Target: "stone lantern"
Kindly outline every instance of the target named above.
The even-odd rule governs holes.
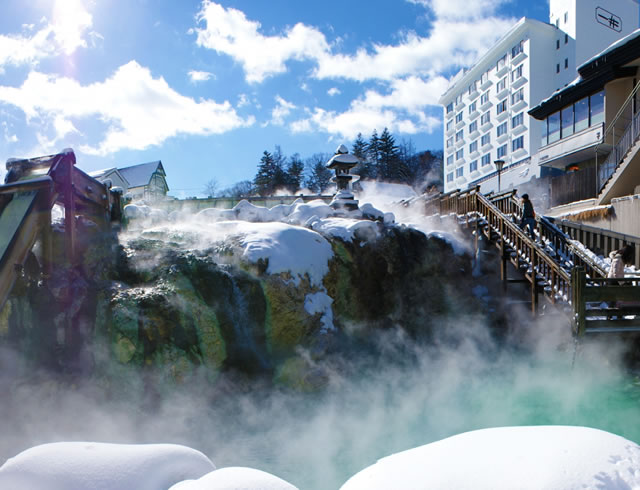
[[[350,170],[360,162],[357,157],[349,153],[345,145],[341,144],[337,149],[334,155],[327,163],[327,168],[334,170],[336,175],[330,180],[336,183],[337,191],[330,205],[335,208],[357,209],[358,203],[350,189],[350,184],[354,176],[350,175]]]

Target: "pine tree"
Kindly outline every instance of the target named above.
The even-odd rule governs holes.
[[[378,176],[379,171],[380,155],[380,140],[377,133],[377,129],[374,129],[372,134],[366,147],[366,152],[368,163],[368,177],[376,179]]]
[[[326,163],[330,158],[328,154],[317,153],[306,159],[305,164],[307,172],[307,177],[305,184],[308,189],[318,194],[325,192],[331,184],[331,179],[333,175],[332,171],[326,167]]]
[[[368,159],[367,152],[367,142],[363,139],[362,133],[358,133],[357,137],[352,146],[352,154],[358,158],[359,162],[353,170],[353,174],[359,175],[361,179],[366,179],[370,177],[372,172],[371,165]]]
[[[301,159],[299,154],[297,152],[289,158],[289,163],[287,169],[287,187],[291,194],[296,193],[301,187],[303,176],[304,168],[304,164]]]
[[[399,181],[398,163],[399,161],[398,147],[395,143],[395,139],[386,126],[379,138],[378,145],[379,156],[378,167],[378,177],[390,182]]]
[[[254,179],[255,190],[259,195],[263,196],[272,195],[275,188],[274,182],[276,171],[275,163],[272,154],[265,150],[259,164],[257,173]]]

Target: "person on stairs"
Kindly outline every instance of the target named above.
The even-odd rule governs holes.
[[[522,215],[521,219],[520,228],[524,231],[528,226],[528,232],[532,240],[535,240],[535,226],[536,228],[535,212],[532,203],[529,198],[529,195],[525,193],[522,196]]]

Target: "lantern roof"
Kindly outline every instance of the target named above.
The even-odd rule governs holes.
[[[332,169],[336,167],[342,167],[351,168],[359,163],[359,159],[355,156],[348,153],[347,147],[342,143],[336,150],[336,152],[328,162],[326,166]]]

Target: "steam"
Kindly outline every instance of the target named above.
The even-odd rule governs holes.
[[[509,324],[501,330],[482,317],[457,316],[439,319],[441,335],[428,346],[408,337],[401,329],[378,332],[358,325],[359,344],[343,345],[342,351],[318,362],[330,381],[325,390],[307,395],[227,371],[212,380],[209,373],[197,371],[181,385],[149,387],[154,379],[154,368],[146,367],[136,371],[113,362],[109,376],[98,373],[92,380],[72,380],[32,369],[18,354],[7,348],[0,350],[0,385],[3,395],[0,405],[0,462],[32,446],[48,442],[78,440],[125,443],[180,443],[204,452],[218,467],[245,466],[267,471],[305,489],[336,489],[352,475],[384,456],[470,430],[498,426],[552,424],[583,425],[609,431],[640,442],[640,385],[619,365],[626,345],[609,339],[585,342],[577,356],[566,319],[548,314],[534,322],[526,311],[515,307]],[[395,212],[397,221],[411,222],[430,233],[437,229],[425,219],[421,210],[375,202],[376,207]],[[372,202],[365,196],[359,196],[360,202]],[[462,237],[451,227],[446,231]]]

